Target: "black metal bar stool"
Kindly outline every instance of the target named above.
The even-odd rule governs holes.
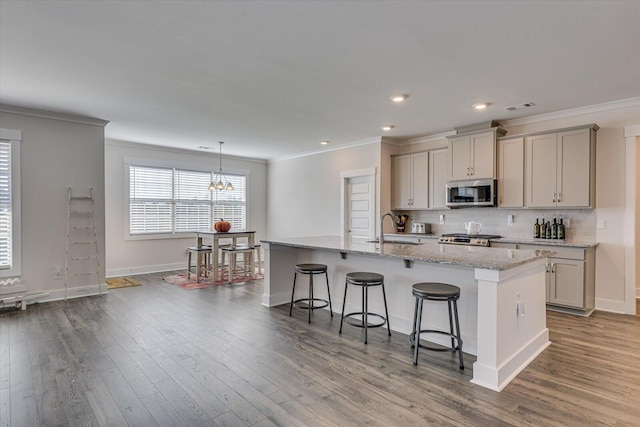
[[[308,316],[308,322],[311,323],[311,315],[313,310],[323,308],[329,306],[331,317],[333,317],[327,269],[327,265],[321,264],[297,264],[295,268],[293,287],[289,315],[291,317],[294,304],[301,302],[306,302],[308,305],[299,307],[309,311]],[[309,275],[309,294],[308,298],[303,298],[294,300],[297,273]],[[313,276],[319,274],[324,274],[326,279],[328,296],[328,300],[317,298],[314,297],[313,286]],[[319,302],[321,305],[314,305],[314,302]]]
[[[414,284],[412,288],[412,292],[416,299],[414,315],[414,320],[413,331],[410,335],[410,341],[414,350],[413,364],[417,366],[418,352],[419,348],[435,351],[445,351],[454,352],[458,351],[459,357],[460,369],[464,369],[462,349],[462,341],[460,333],[457,306],[457,301],[460,296],[460,288],[456,286],[442,283],[425,282]],[[422,310],[424,300],[435,301],[446,301],[448,305],[450,332],[435,330],[421,330]],[[451,347],[432,347],[420,344],[419,341],[421,333],[432,333],[445,335],[451,337]],[[455,320],[455,334],[454,331],[454,324],[452,316],[452,306]]]
[[[362,272],[353,272],[346,275],[345,291],[343,300],[343,304],[340,327],[339,333],[341,334],[344,319],[347,318],[347,323],[353,326],[364,328],[365,332],[364,343],[367,344],[368,332],[368,328],[377,327],[381,327],[386,323],[388,330],[388,335],[391,336],[388,311],[384,283],[384,276],[376,273]],[[363,311],[345,314],[346,301],[348,285],[362,286],[362,291]],[[368,312],[368,288],[373,286],[381,286],[383,296],[385,312],[385,316],[378,314]],[[369,316],[378,317],[382,322],[370,324],[368,320]],[[360,321],[349,321],[351,316],[361,316]]]

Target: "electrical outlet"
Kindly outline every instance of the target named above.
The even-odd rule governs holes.
[[[565,227],[566,228],[570,228],[571,221],[570,218],[563,218],[563,224]]]
[[[445,224],[445,216],[444,214],[440,214],[439,219],[440,224]]]
[[[58,280],[62,279],[62,271],[60,266],[55,266],[54,269],[53,276],[54,280]]]
[[[606,229],[606,220],[602,219],[598,220],[597,221],[597,228],[600,229]]]
[[[515,217],[511,214],[510,213],[507,217],[507,226],[513,227],[513,217]]]

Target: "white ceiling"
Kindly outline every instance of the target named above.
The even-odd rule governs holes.
[[[192,149],[205,145],[217,150],[217,141],[225,140],[224,154],[272,159],[321,150],[320,140],[331,140],[330,148],[382,136],[381,125],[392,124],[396,126],[387,136],[406,138],[448,131],[455,127],[491,119],[505,120],[640,96],[640,1],[189,1],[0,1],[0,103],[85,115],[111,121],[106,130],[107,138]],[[506,106],[533,101],[537,106],[518,112],[505,111]],[[388,98],[395,93],[411,94],[403,105],[393,105]],[[471,105],[482,100],[493,104],[484,112],[473,111]]]

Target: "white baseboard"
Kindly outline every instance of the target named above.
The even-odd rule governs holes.
[[[72,288],[67,289],[66,296],[67,294],[67,299],[77,298],[91,296],[100,295],[99,288],[97,284],[88,286]],[[53,301],[64,300],[65,296],[65,288],[60,288],[62,289],[48,290],[49,296],[43,299],[37,302],[49,302]],[[103,295],[108,293],[106,282],[101,286]]]
[[[151,265],[136,267],[121,268],[111,269],[107,269],[106,274],[106,278],[126,276],[129,275],[144,274],[161,272],[186,269],[186,261],[184,262],[167,264]]]

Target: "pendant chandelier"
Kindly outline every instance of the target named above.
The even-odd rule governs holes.
[[[219,169],[209,186],[209,191],[218,190],[218,191],[223,190],[233,191],[234,189],[232,183],[228,180],[226,178],[222,172],[222,147],[223,141],[219,141],[220,148],[219,159]]]

